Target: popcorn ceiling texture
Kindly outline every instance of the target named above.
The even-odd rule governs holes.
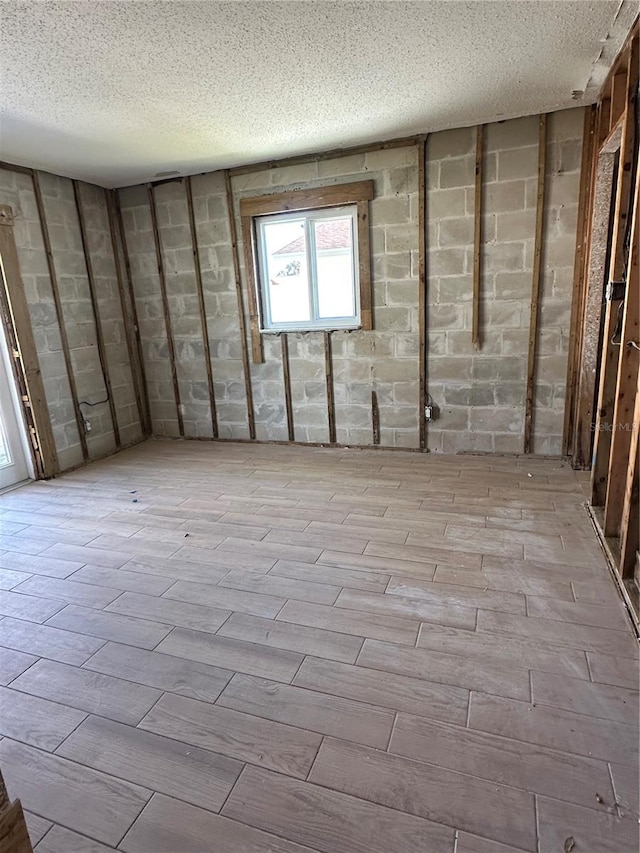
[[[592,102],[638,11],[635,0],[542,0],[502,2],[431,0],[427,2],[334,2],[328,0],[300,3],[247,0],[240,2],[133,2],[118,0],[56,3],[37,0],[3,0],[0,39],[0,70],[3,94],[3,159],[113,187],[136,184],[168,172],[192,173],[416,133],[473,125],[575,106],[572,92],[585,93],[578,105]]]
[[[485,130],[483,272],[482,276],[483,348],[477,353],[471,343],[475,129],[461,129],[431,134],[427,146],[427,239],[428,389],[440,415],[428,428],[428,448],[433,452],[522,452],[524,408],[536,200],[538,117],[489,124]],[[238,205],[241,198],[289,189],[372,179],[376,188],[370,211],[375,331],[332,333],[337,442],[349,445],[373,444],[371,391],[377,392],[383,446],[418,448],[419,444],[418,199],[418,148],[410,147],[268,169],[231,179],[237,230],[241,239]],[[547,177],[544,228],[545,240],[534,411],[534,452],[555,455],[561,451],[583,115],[582,108],[553,113],[548,120]],[[244,371],[224,174],[213,172],[193,177],[192,184],[220,438],[249,439]],[[0,202],[12,205],[15,217],[15,237],[61,468],[78,465],[82,460],[31,177],[0,169]],[[189,437],[213,437],[202,332],[184,182],[180,180],[158,186],[155,191],[185,433]],[[131,268],[154,435],[179,436],[179,431],[147,190],[143,185],[119,191]],[[68,179],[40,174],[74,372],[81,400],[100,401],[105,395],[72,185]],[[113,390],[123,446],[141,438],[103,190],[92,185],[80,185]],[[312,332],[288,335],[295,438],[298,442],[329,442],[323,335]],[[280,339],[264,335],[265,364],[249,364],[258,440],[288,440]],[[107,403],[83,411],[93,426],[87,437],[91,459],[116,448]],[[246,278],[241,268],[243,308],[247,313]]]

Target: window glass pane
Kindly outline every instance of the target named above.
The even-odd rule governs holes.
[[[323,219],[313,223],[315,240],[316,256],[318,310],[319,318],[323,319],[347,317],[354,317],[356,310],[354,280],[353,245],[353,218],[349,216],[332,219]]]
[[[269,306],[270,319],[272,324],[299,322],[308,322],[311,318],[308,277],[305,228],[305,219],[263,223],[264,255],[263,262],[267,268],[263,272],[263,279]]]

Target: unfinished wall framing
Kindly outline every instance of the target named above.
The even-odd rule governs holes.
[[[573,449],[574,467],[592,467],[591,503],[605,543],[626,590],[637,610],[640,575],[638,517],[638,433],[640,417],[640,365],[638,253],[640,249],[640,192],[638,118],[639,37],[637,23],[611,71],[591,123],[593,143],[583,170],[587,214],[581,224],[580,244],[585,248],[576,256],[576,295],[577,336],[574,356],[576,383],[568,407],[566,442]]]
[[[472,451],[523,453],[528,375],[530,379],[530,436],[526,451],[556,455],[561,453],[582,138],[583,110],[576,109],[549,115],[543,151],[546,168],[540,173],[539,118],[534,116],[485,126],[479,150],[475,129],[450,131],[379,145],[194,176],[189,182],[194,224],[189,213],[189,190],[183,179],[155,184],[154,194],[169,316],[174,327],[176,376],[186,437],[213,438],[212,399],[220,438],[397,447],[445,452]],[[373,330],[287,333],[284,341],[271,334],[256,335],[254,298],[242,234],[241,200],[293,190],[311,190],[373,179],[375,196],[369,203]],[[129,187],[118,192],[138,314],[154,434],[181,435],[173,386],[148,187]],[[471,307],[474,290],[477,294],[482,344],[476,351]],[[532,325],[530,308],[538,255],[540,310]],[[427,425],[422,416],[427,400],[432,401],[439,419]],[[536,242],[536,209],[541,179],[543,189]],[[527,369],[530,326],[533,330],[533,352]]]
[[[51,461],[38,475],[48,476],[100,457],[143,438],[139,412],[142,400],[133,377],[137,367],[132,366],[128,341],[131,330],[125,311],[118,272],[120,260],[104,189],[95,186],[2,163],[0,170],[0,202],[12,208],[17,261],[9,285],[21,290],[28,308],[16,326],[18,341],[32,337],[37,360],[30,368],[39,374],[43,390],[43,412],[51,432],[57,465]]]

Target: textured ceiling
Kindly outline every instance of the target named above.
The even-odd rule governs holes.
[[[163,172],[191,173],[272,158],[575,106],[572,91],[586,92],[577,104],[592,101],[611,61],[633,21],[638,4],[627,0],[541,0],[384,2],[312,1],[260,2],[119,2],[42,2],[1,0],[0,70],[3,112],[1,138],[3,159],[114,187],[148,180]]]

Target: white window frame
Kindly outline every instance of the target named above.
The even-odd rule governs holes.
[[[357,237],[358,217],[357,204],[303,211],[295,211],[255,217],[257,257],[257,270],[259,282],[261,333],[268,334],[277,334],[283,332],[299,332],[319,330],[350,329],[360,328],[360,299],[358,241]],[[268,264],[265,231],[267,225],[276,222],[284,222],[293,220],[303,220],[304,229],[310,311],[311,319],[288,322],[274,322],[271,317],[271,309],[268,288]],[[315,223],[348,217],[351,221],[352,291],[355,310],[351,316],[320,317],[317,271],[317,253],[315,239]]]

